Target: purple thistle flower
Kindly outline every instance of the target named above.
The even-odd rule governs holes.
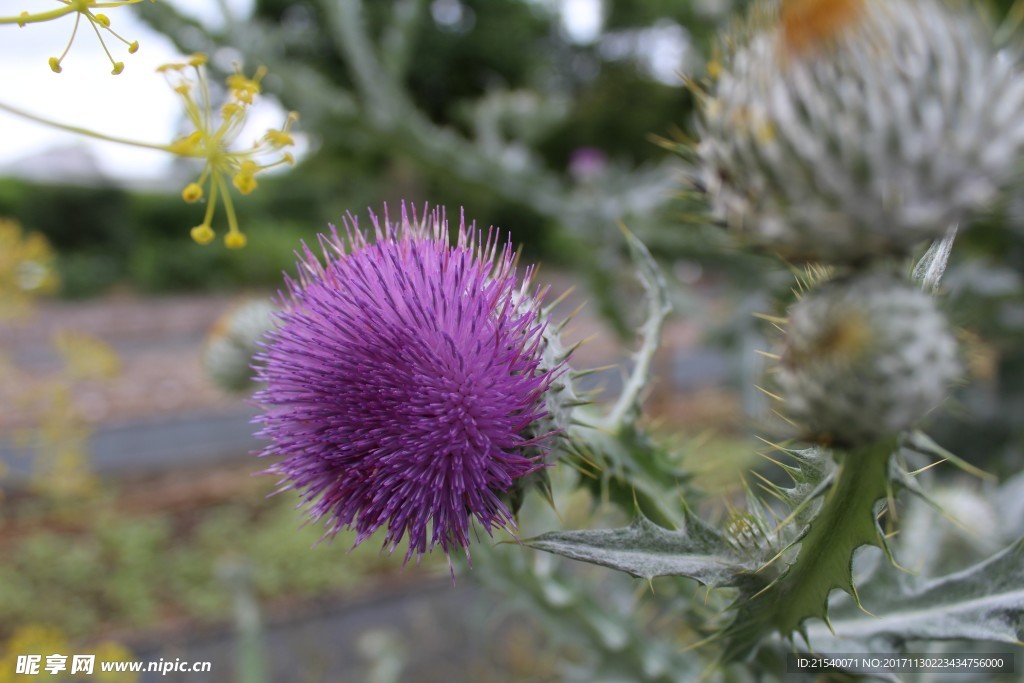
[[[490,230],[486,240],[462,219],[453,245],[443,210],[424,211],[422,221],[403,207],[399,224],[373,219],[372,241],[349,215],[342,231],[319,237],[326,261],[322,263],[305,244],[297,281],[289,279],[278,324],[265,338],[257,376],[266,386],[255,397],[265,410],[259,435],[271,441],[261,454],[284,457],[267,470],[282,475],[282,489],[300,489],[311,520],[324,519],[328,538],[347,526],[357,531],[356,546],[386,525],[385,546],[391,553],[408,534],[406,561],[440,545],[445,554],[469,543],[470,518],[474,516],[490,536],[494,528],[514,528],[512,516],[499,497],[519,478],[543,467],[543,449],[535,447],[549,434],[536,434],[535,423],[546,415],[541,398],[561,368],[545,367],[542,361],[544,323],[539,304],[544,294],[528,292],[532,267],[519,284],[512,245]]]

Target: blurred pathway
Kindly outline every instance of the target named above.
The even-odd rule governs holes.
[[[61,379],[62,360],[51,344],[54,334],[62,330],[88,334],[111,346],[119,356],[122,371],[113,379],[82,381],[74,387],[74,409],[91,433],[89,445],[94,469],[100,474],[140,474],[214,463],[247,454],[258,447],[250,420],[257,410],[242,397],[226,395],[207,381],[200,364],[204,337],[217,318],[244,295],[185,295],[155,298],[121,296],[78,302],[49,302],[39,307],[32,317],[16,325],[0,326],[0,354],[7,359],[0,380],[0,464],[6,466],[8,483],[22,479],[31,469],[29,450],[17,435],[39,421],[39,412],[47,410],[45,389]],[[727,368],[721,355],[696,348],[697,330],[683,321],[674,321],[668,328],[650,404],[661,414],[671,413],[674,421],[701,421],[703,411],[727,411],[735,409],[719,397],[679,398],[720,382]],[[604,388],[608,396],[617,390],[630,357],[586,306],[567,328],[566,343],[589,339],[575,354],[573,365],[580,368],[619,364],[618,368],[587,378],[592,387]],[[565,292],[572,282],[566,275],[548,274],[552,293]],[[557,316],[568,314],[585,300],[575,292],[560,305]]]

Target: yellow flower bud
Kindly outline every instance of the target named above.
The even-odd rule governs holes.
[[[200,200],[203,196],[203,188],[197,183],[190,183],[183,189],[182,194],[183,200],[189,203],[193,203]]]
[[[193,228],[191,231],[191,236],[194,241],[201,245],[209,244],[215,238],[215,233],[210,226],[206,224],[202,224]]]
[[[237,232],[229,232],[224,239],[225,246],[230,249],[240,249],[246,246],[247,240],[244,234]]]
[[[258,184],[253,175],[249,173],[240,173],[234,176],[233,181],[234,186],[244,195],[247,195],[256,189]]]
[[[95,21],[103,28],[109,28],[110,24],[109,18],[104,14],[95,14]]]
[[[275,130],[271,129],[266,132],[265,139],[271,146],[278,147],[294,146],[294,140],[289,132],[282,130]]]
[[[171,153],[182,156],[196,156],[202,136],[200,132],[196,131],[185,137],[173,141],[167,148]]]

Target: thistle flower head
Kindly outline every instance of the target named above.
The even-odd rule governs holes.
[[[947,227],[987,204],[1013,179],[1024,142],[1024,80],[1019,71],[1020,55],[1010,48],[999,48],[967,3],[949,3],[942,0],[785,0],[758,4],[750,20],[724,42],[720,58],[709,67],[711,81],[700,97],[700,141],[695,149],[698,183],[707,189],[714,216],[745,239],[792,259],[852,263],[892,254],[903,256],[923,240],[941,237]]]
[[[163,65],[158,69],[168,77],[169,84],[181,98],[186,116],[194,130],[173,142],[166,149],[179,156],[203,159],[205,165],[198,179],[182,189],[182,198],[189,203],[201,201],[208,194],[206,213],[203,222],[191,230],[192,239],[201,244],[210,243],[215,237],[212,222],[218,200],[224,205],[228,226],[225,243],[229,248],[242,248],[246,240],[239,227],[229,188],[229,182],[240,194],[247,195],[257,188],[256,174],[274,167],[294,163],[294,156],[285,149],[294,145],[290,127],[299,119],[295,112],[290,112],[281,128],[269,130],[249,148],[234,149],[235,142],[244,126],[251,106],[261,91],[261,82],[267,71],[261,66],[252,77],[245,76],[238,67],[227,79],[228,100],[215,113],[204,69],[207,57],[197,53],[186,62]]]
[[[786,335],[775,377],[782,399],[781,412],[800,427],[801,435],[811,440],[846,446],[862,446],[910,428],[944,400],[949,385],[960,373],[955,340],[934,299],[891,273],[868,271],[850,278],[832,281],[807,294],[791,308],[785,331]]]
[[[470,519],[475,518],[489,535],[496,528],[512,528],[512,517],[500,496],[519,478],[541,468],[545,436],[530,429],[545,416],[544,394],[561,369],[546,367],[542,361],[544,322],[540,309],[542,295],[529,292],[530,269],[520,283],[511,246],[491,231],[485,239],[462,221],[452,243],[443,210],[425,211],[421,218],[403,207],[399,223],[373,218],[372,235],[360,231],[353,217],[321,240],[325,256],[323,263],[307,248],[299,264],[300,279],[290,282],[277,326],[267,335],[257,377],[267,386],[255,396],[264,409],[262,436],[270,441],[263,454],[283,457],[268,470],[283,476],[283,487],[301,490],[312,520],[324,519],[328,536],[347,526],[357,531],[356,544],[386,526],[385,547],[392,551],[408,536],[407,560],[439,546],[446,553],[469,544]]]

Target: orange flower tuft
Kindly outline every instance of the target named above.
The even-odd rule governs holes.
[[[782,0],[781,17],[783,43],[791,53],[802,53],[830,42],[838,36],[843,29],[856,22],[863,12],[865,0]]]

